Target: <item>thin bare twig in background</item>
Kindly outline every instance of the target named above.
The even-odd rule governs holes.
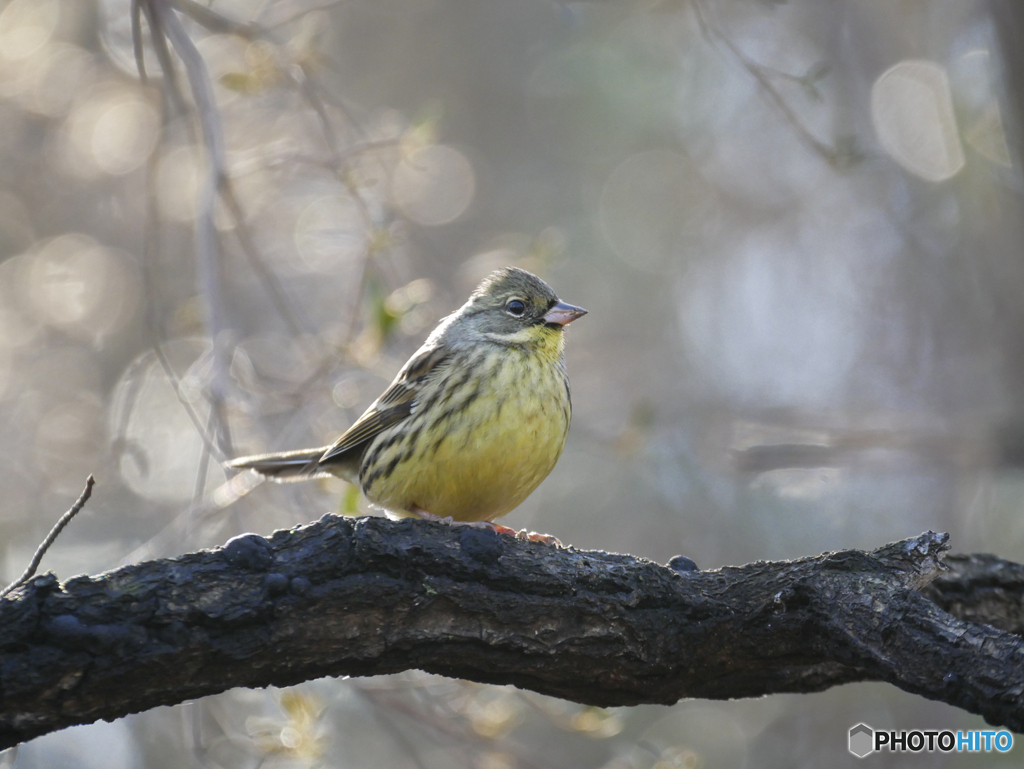
[[[150,28],[150,39],[162,71],[164,80],[164,93],[178,114],[187,114],[187,108],[170,52],[167,46],[162,20],[153,7],[161,0],[138,0]],[[141,52],[142,46],[142,36],[141,27],[133,28],[133,46]],[[139,56],[137,63],[145,60]]]
[[[87,479],[85,489],[73,505],[57,522],[37,549],[24,573],[16,580],[0,591],[0,598],[4,597],[13,590],[27,582],[33,577],[42,559],[55,540],[67,525],[80,511],[91,496],[92,490],[95,483],[94,477],[90,474]]]
[[[770,100],[796,132],[799,139],[813,151],[827,161],[830,165],[838,167],[849,157],[848,153],[842,152],[814,137],[803,124],[798,116],[779,92],[766,73],[771,70],[750,59],[726,34],[712,23],[700,0],[694,0],[692,6],[698,24],[705,37],[711,42],[720,41],[740,64],[758,83]],[[800,81],[799,76],[785,75],[787,79]]]
[[[130,12],[131,30],[134,57],[141,81],[143,85],[148,84],[148,77],[145,66],[143,40],[141,26],[141,7],[140,0],[132,0]]]
[[[361,299],[366,291],[369,275],[369,269],[375,253],[373,246],[374,232],[377,228],[374,218],[352,179],[348,158],[339,150],[338,143],[325,106],[306,67],[301,65],[302,80],[294,80],[318,117],[325,142],[330,152],[334,175],[345,187],[357,207],[368,230],[366,245],[360,260],[358,287],[353,303],[352,314],[347,328],[345,346],[353,342],[361,313]]]
[[[167,116],[166,103],[162,101],[161,129],[146,164],[146,216],[144,224],[142,270],[143,288],[147,298],[145,315],[153,352],[179,402],[201,439],[206,450],[221,462],[228,457],[214,444],[192,404],[183,397],[180,386],[180,379],[172,367],[164,349],[159,320],[156,315],[156,308],[153,267],[160,250],[160,221],[159,198],[156,187]]]
[[[268,153],[256,158],[252,158],[244,163],[238,163],[233,166],[232,175],[236,180],[259,170],[274,170],[281,166],[292,164],[299,164],[313,167],[334,174],[335,160],[292,150],[275,153]],[[401,143],[401,135],[389,138],[359,142],[339,151],[338,157],[346,161],[380,150],[396,149]]]
[[[266,289],[275,308],[294,336],[304,333],[303,326],[295,316],[295,312],[289,303],[284,290],[276,276],[263,259],[255,243],[229,177],[225,175],[222,179],[221,190],[221,197],[233,221],[235,234],[244,254],[253,270]]]
[[[201,129],[209,167],[200,193],[195,235],[200,291],[204,301],[207,327],[213,345],[211,374],[209,386],[211,406],[217,415],[217,442],[223,452],[229,456],[233,454],[226,409],[229,345],[227,335],[227,325],[224,319],[221,250],[214,217],[217,197],[226,174],[225,150],[222,125],[205,62],[173,9],[160,0],[149,0],[149,5],[160,22],[167,37],[185,68]]]
[[[190,510],[198,509],[201,504],[207,482],[209,465],[211,455],[204,442],[204,444],[200,451],[200,456],[197,468]],[[211,408],[207,423],[207,434],[213,429],[215,416],[214,412]]]

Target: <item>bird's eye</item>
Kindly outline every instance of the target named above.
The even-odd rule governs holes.
[[[508,302],[506,306],[507,312],[514,316],[522,316],[526,309],[524,302],[515,299]]]

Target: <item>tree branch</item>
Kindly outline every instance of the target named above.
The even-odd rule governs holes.
[[[276,533],[268,540],[252,534],[232,539],[222,548],[128,566],[94,577],[77,577],[60,585],[53,575],[38,576],[0,601],[0,749],[63,727],[127,714],[243,686],[289,685],[321,676],[367,676],[413,669],[488,683],[510,684],[583,703],[606,706],[674,702],[683,697],[723,699],[781,692],[812,692],[850,681],[881,680],[984,716],[992,723],[1024,730],[1024,640],[983,621],[1020,631],[1024,567],[987,556],[951,556],[952,569],[939,576],[947,536],[929,533],[870,552],[846,551],[788,562],[756,563],[710,571],[679,571],[631,556],[553,548],[469,528],[451,528],[418,520],[352,519],[329,515],[311,525]]]

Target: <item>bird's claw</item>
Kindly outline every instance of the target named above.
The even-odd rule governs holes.
[[[490,522],[479,522],[496,533],[509,536],[516,537],[518,533],[516,530],[503,525]]]
[[[553,535],[538,532],[528,531],[524,529],[514,535],[519,539],[546,544],[551,546],[562,547],[561,541]]]

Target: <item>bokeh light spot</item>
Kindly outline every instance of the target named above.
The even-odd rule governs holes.
[[[104,247],[86,235],[68,234],[46,242],[32,258],[27,270],[27,288],[32,306],[41,320],[76,336],[92,337],[112,332],[127,320],[137,301],[138,281],[124,254]]]
[[[452,222],[464,213],[472,201],[475,193],[475,177],[471,163],[460,151],[444,145],[431,145],[416,150],[401,160],[395,170],[392,182],[392,190],[395,203],[408,218],[422,225],[434,226]]]
[[[141,99],[127,98],[109,105],[98,114],[92,131],[91,148],[94,159],[99,168],[111,175],[123,175],[133,170],[143,163],[151,150],[156,138],[157,116],[152,107]]]
[[[54,0],[14,0],[0,14],[0,55],[10,63],[26,59],[38,51],[49,41],[57,26],[60,14],[59,4]]]
[[[69,170],[79,176],[88,178],[98,174],[123,175],[138,167],[147,157],[156,139],[157,119],[155,110],[133,89],[103,87],[72,110],[65,124],[64,161]]]
[[[680,259],[689,244],[716,226],[718,206],[715,192],[688,158],[680,154],[665,150],[652,150],[631,155],[614,169],[606,181],[599,204],[599,218],[605,237],[617,255],[628,264],[646,271],[659,272]]]
[[[905,170],[928,181],[937,182],[952,178],[963,166],[965,161],[953,108],[950,85],[945,69],[936,63],[922,60],[907,60],[898,63],[882,74],[874,83],[871,94],[871,114],[876,133],[886,152]]]
[[[31,262],[31,255],[19,255],[0,263],[0,348],[14,348],[24,347],[38,343],[43,326],[36,318],[31,306],[26,303],[23,278]]]
[[[332,390],[332,398],[335,404],[342,408],[346,409],[354,407],[358,402],[360,395],[360,389],[354,377],[346,377],[339,381]]]
[[[348,195],[333,195],[316,199],[309,203],[298,217],[295,230],[295,241],[297,249],[307,267],[318,272],[325,272],[334,269],[338,263],[358,258],[364,254],[368,246],[368,228],[357,204]]]
[[[96,76],[96,67],[91,53],[77,46],[69,44],[51,45],[48,54],[34,70],[32,88],[27,107],[41,114],[54,117],[66,114],[71,108],[75,98],[87,89]]]
[[[963,127],[963,140],[985,158],[1005,168],[1012,168],[1013,164],[1000,103],[998,67],[988,49],[979,49],[968,52],[952,64],[949,74],[960,123]]]

